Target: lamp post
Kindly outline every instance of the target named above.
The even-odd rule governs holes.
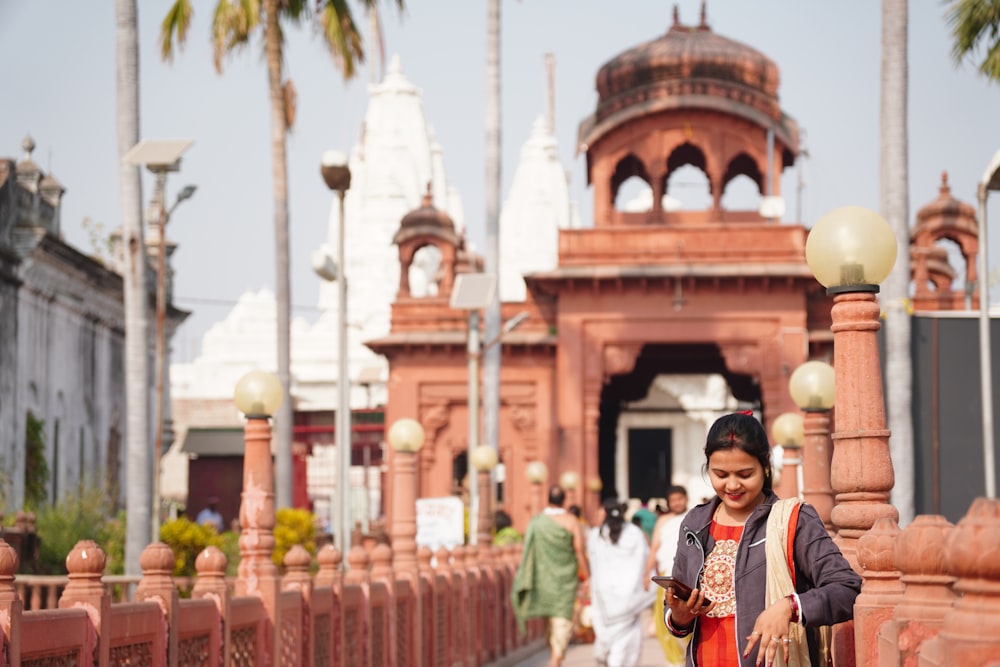
[[[238,596],[254,595],[262,598],[273,627],[279,583],[277,568],[271,559],[275,541],[273,532],[275,524],[274,478],[271,454],[271,428],[270,419],[283,401],[284,391],[277,377],[271,373],[255,370],[244,375],[237,383],[234,394],[235,405],[245,415],[244,436],[245,444],[240,512],[241,535],[239,540],[240,556],[235,591]]]
[[[478,531],[476,544],[482,549],[489,546],[491,541],[492,519],[491,510],[492,500],[490,475],[498,462],[497,450],[489,445],[479,445],[471,453],[471,466],[478,472],[475,481],[479,488],[479,504],[477,516],[477,525]]]
[[[159,537],[161,502],[161,491],[160,469],[164,448],[165,419],[166,347],[165,323],[166,319],[166,277],[167,267],[166,260],[168,252],[165,231],[166,225],[177,206],[195,193],[197,186],[187,185],[179,192],[172,206],[168,210],[165,205],[165,195],[166,171],[157,172],[157,182],[155,199],[158,203],[157,276],[156,303],[156,364],[155,375],[156,389],[154,454],[153,461],[153,503],[151,516],[152,538],[156,541]]]
[[[337,402],[335,412],[335,443],[337,459],[337,473],[336,492],[338,500],[334,528],[337,542],[344,557],[342,563],[347,564],[346,554],[350,551],[350,535],[352,528],[352,517],[350,503],[350,474],[352,446],[347,328],[347,305],[348,291],[345,258],[345,195],[350,186],[351,174],[345,153],[337,151],[325,151],[321,161],[321,174],[328,188],[337,193],[339,208],[339,218],[337,256],[335,262],[322,250],[317,251],[312,257],[314,270],[322,279],[338,282],[338,309],[336,323],[338,340],[337,381]],[[291,490],[291,455],[289,451],[285,456],[279,457],[279,479],[287,479],[287,489]]]
[[[395,568],[403,572],[416,573],[418,566],[417,560],[415,503],[417,496],[417,455],[424,443],[425,436],[424,429],[418,421],[405,417],[394,422],[388,431],[387,440],[394,451],[393,480],[393,507],[391,533]]]
[[[600,477],[589,477],[586,484],[588,491],[593,495],[593,502],[590,506],[592,507],[595,514],[599,514],[602,507],[601,496],[601,492],[603,489],[603,483]],[[598,521],[594,521],[595,525]]]
[[[542,492],[542,485],[547,480],[548,472],[547,466],[541,461],[536,460],[528,463],[525,470],[527,478],[531,486],[530,490],[529,511],[532,517],[540,512],[544,506]]]
[[[989,191],[1000,190],[1000,151],[996,151],[977,188],[979,227],[979,251],[978,255],[979,291],[979,325],[981,397],[985,491],[987,497],[996,499],[992,383],[989,281],[987,233],[988,229],[986,203]]]
[[[468,310],[467,358],[468,372],[468,397],[467,402],[468,426],[467,462],[471,474],[471,459],[472,453],[478,445],[480,437],[479,414],[480,405],[479,388],[479,363],[482,352],[480,341],[480,310],[488,305],[495,298],[496,282],[496,274],[480,273],[459,274],[456,278],[449,304],[451,308]],[[469,474],[469,544],[475,544],[477,539],[476,521],[478,509],[478,483]]]
[[[834,447],[831,468],[831,485],[836,495],[836,504],[830,516],[838,531],[837,542],[852,566],[860,572],[857,556],[857,541],[879,518],[888,517],[898,521],[898,511],[887,501],[895,480],[888,444],[890,432],[887,428],[876,334],[880,327],[879,319],[880,309],[875,296],[879,289],[878,284],[887,277],[896,258],[896,240],[887,222],[876,213],[865,208],[849,206],[836,209],[823,216],[811,230],[806,243],[806,259],[814,275],[834,298],[831,314],[834,339],[835,398],[838,409],[835,420]]]
[[[803,480],[802,460],[801,451],[804,438],[802,417],[799,413],[787,412],[780,415],[775,419],[772,425],[772,435],[776,442],[782,446],[783,450],[782,483],[784,489],[792,495],[802,499]]]
[[[580,477],[578,473],[574,471],[565,471],[560,477],[560,484],[566,492],[566,501],[568,505],[576,504],[576,490],[579,486],[580,482]]]
[[[165,237],[165,226],[169,213],[166,208],[165,199],[167,173],[179,171],[181,155],[193,144],[193,140],[142,140],[121,156],[124,163],[135,165],[144,165],[157,179],[153,198],[158,204],[158,244],[156,300],[155,381],[154,426],[154,448],[151,477],[153,488],[147,499],[151,508],[149,528],[152,541],[159,538],[160,516],[160,461],[163,450],[165,412],[164,397],[166,380],[165,305],[166,244]],[[133,451],[128,451],[129,476],[136,475],[135,479],[145,479],[149,472],[146,456]],[[194,194],[194,186],[187,186],[181,192],[171,211],[182,201]],[[129,493],[127,500],[127,522],[131,520],[131,525],[140,525],[133,519],[137,514],[129,509],[135,501]],[[129,531],[127,550],[132,552],[136,536]]]
[[[499,333],[484,344],[480,340],[480,311],[494,301],[496,294],[496,275],[491,273],[467,273],[457,275],[449,303],[450,308],[468,311],[467,363],[468,367],[468,439],[467,460],[470,465],[469,494],[469,545],[477,544],[478,534],[476,524],[478,515],[479,493],[477,481],[471,478],[471,457],[480,440],[480,389],[479,366],[483,354],[501,342],[503,336],[522,324],[530,315],[523,310],[503,324]],[[497,449],[497,443],[489,443],[492,448]]]
[[[793,400],[804,413],[804,435],[802,459],[802,482],[800,493],[803,500],[814,506],[829,531],[834,527],[829,517],[833,507],[833,491],[830,485],[830,469],[832,450],[830,435],[830,411],[835,401],[835,372],[832,366],[823,361],[806,361],[792,372],[789,382],[789,391]]]

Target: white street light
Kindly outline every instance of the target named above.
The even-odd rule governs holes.
[[[321,161],[321,173],[328,188],[337,193],[339,204],[339,219],[337,256],[336,261],[325,252],[326,257],[313,255],[313,269],[322,279],[338,282],[338,307],[337,318],[338,354],[337,404],[335,414],[335,443],[338,467],[336,489],[338,500],[337,515],[334,522],[335,538],[340,548],[345,566],[350,548],[350,535],[352,524],[349,489],[352,446],[348,352],[347,337],[347,279],[345,269],[345,195],[350,186],[351,174],[345,153],[337,151],[325,151]],[[290,455],[285,463],[290,466]]]
[[[160,465],[164,447],[166,359],[165,323],[166,315],[166,260],[167,248],[165,233],[166,222],[177,205],[194,194],[195,186],[189,185],[183,188],[168,211],[166,205],[166,179],[168,173],[179,171],[181,155],[193,144],[193,140],[142,140],[123,155],[122,160],[128,164],[143,165],[156,176],[156,188],[153,199],[158,202],[158,248],[157,255],[155,382],[154,454],[152,464],[152,490],[151,535],[153,540],[159,540],[160,518]]]
[[[985,483],[985,495],[989,498],[996,498],[994,435],[993,430],[993,409],[992,386],[989,280],[988,266],[987,221],[986,203],[988,192],[1000,190],[1000,151],[996,151],[977,188],[979,227],[979,252],[978,256],[979,278],[979,331],[980,353],[982,422]]]

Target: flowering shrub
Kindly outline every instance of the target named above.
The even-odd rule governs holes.
[[[208,546],[223,547],[223,539],[213,528],[195,523],[183,517],[162,524],[160,530],[160,540],[167,544],[172,549],[175,559],[173,575],[189,577],[196,575],[194,564],[199,553]]]
[[[276,523],[274,534],[276,544],[272,559],[277,566],[282,567],[285,554],[296,544],[301,544],[311,555],[315,555],[316,550],[315,537],[315,516],[309,511],[302,509],[283,508],[276,511]]]

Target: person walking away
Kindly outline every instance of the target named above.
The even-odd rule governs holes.
[[[591,611],[595,635],[594,654],[598,663],[610,667],[634,667],[639,661],[642,645],[642,627],[639,614],[651,604],[655,596],[644,584],[647,578],[645,568],[649,547],[642,529],[624,519],[626,507],[615,499],[609,499],[604,502],[604,519],[601,525],[592,529],[587,541],[587,553],[591,568]]]
[[[687,648],[686,665],[749,666],[764,664],[810,664],[821,664],[818,628],[850,620],[862,582],[829,536],[821,519],[810,505],[778,500],[772,489],[772,471],[766,431],[750,412],[723,415],[710,427],[705,446],[706,467],[716,497],[690,510],[683,521],[671,576],[694,589],[686,602],[675,596],[673,587],[665,589],[665,624],[675,636],[692,638]],[[783,568],[786,581],[792,575],[786,594],[774,595],[774,583]],[[787,526],[793,537],[789,540],[778,534],[769,536],[769,517],[773,526]]]
[[[583,548],[583,536],[579,521],[564,509],[565,492],[558,484],[550,487],[547,507],[530,521],[526,531],[521,560],[513,582],[511,594],[512,604],[520,632],[525,633],[524,621],[531,618],[546,618],[548,622],[548,641],[551,652],[549,667],[561,667],[572,633],[572,618],[578,585],[586,586],[591,574]]]
[[[666,493],[668,512],[658,517],[653,533],[653,537],[645,567],[644,585],[648,590],[652,585],[649,575],[668,575],[672,572],[675,555],[682,522],[688,511],[688,494],[683,486],[669,486]],[[680,639],[672,635],[659,619],[663,618],[664,605],[662,596],[657,595],[653,607],[654,634],[658,639],[668,667],[677,667],[684,664],[687,639]]]

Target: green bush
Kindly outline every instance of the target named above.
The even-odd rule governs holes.
[[[93,540],[104,549],[108,557],[107,573],[121,572],[123,567],[124,517],[110,517],[110,507],[104,492],[99,489],[82,489],[76,494],[67,496],[56,504],[44,504],[36,510],[36,531],[40,541],[40,569],[43,574],[66,574],[65,559],[79,540]]]
[[[282,567],[285,554],[296,544],[303,545],[311,555],[315,555],[316,550],[315,537],[315,516],[309,511],[302,509],[283,508],[276,511],[276,523],[274,534],[276,543],[272,559],[277,566]]]
[[[195,561],[199,553],[208,546],[223,547],[223,538],[211,527],[195,523],[183,517],[162,524],[160,530],[160,540],[167,544],[173,550],[175,560],[173,576],[191,577],[196,575]]]

